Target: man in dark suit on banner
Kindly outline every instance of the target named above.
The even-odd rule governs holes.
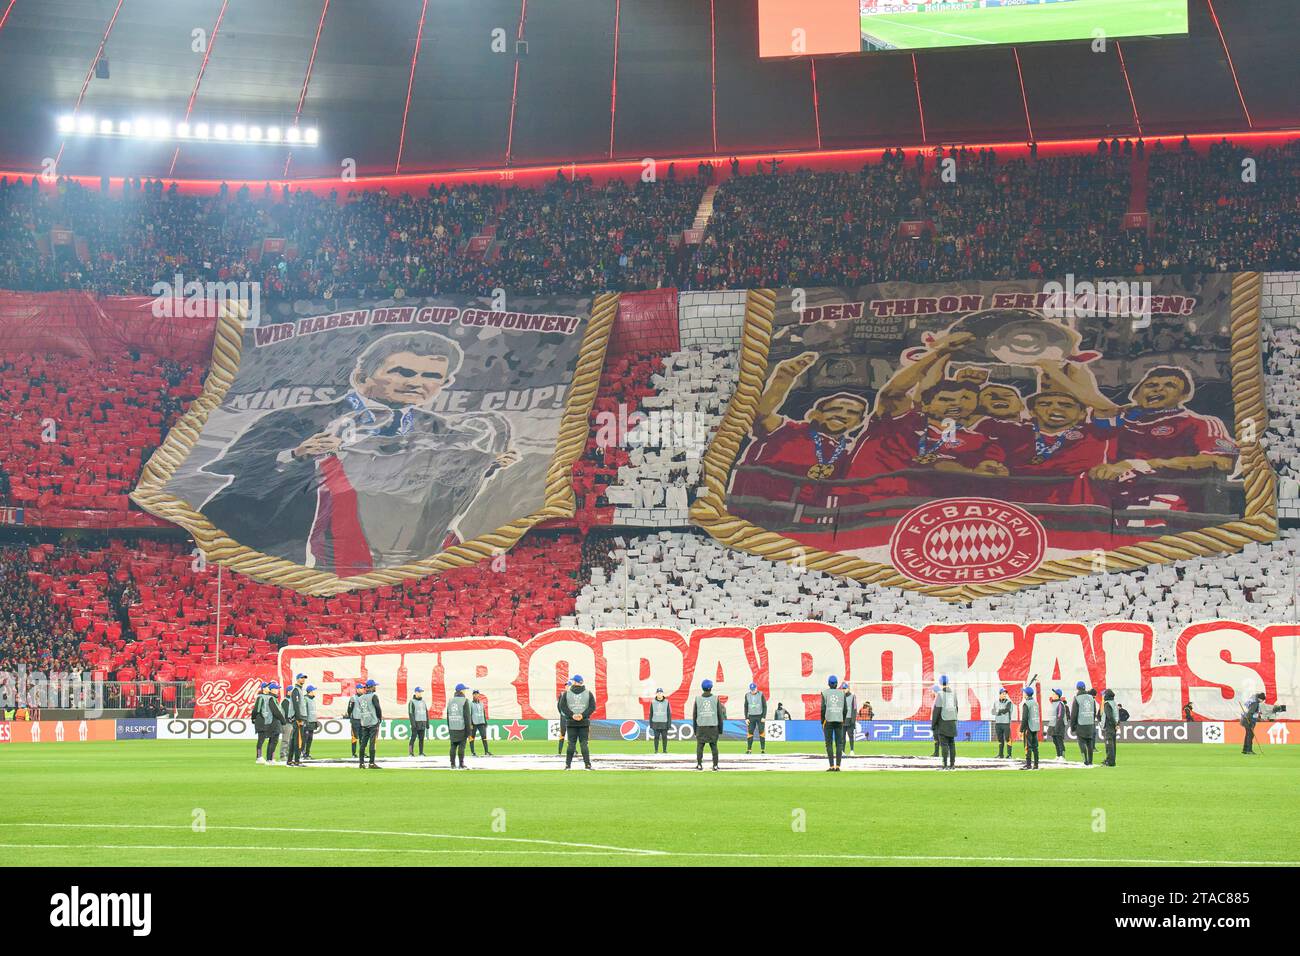
[[[346,577],[427,558],[442,551],[455,526],[491,474],[518,461],[517,453],[507,449],[508,435],[458,426],[430,409],[435,398],[452,383],[464,353],[451,338],[431,332],[399,332],[373,340],[360,354],[350,378],[350,391],[338,400],[275,410],[254,421],[205,471],[233,477],[200,508],[215,526],[251,549]]]

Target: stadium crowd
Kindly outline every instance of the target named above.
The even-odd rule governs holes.
[[[1004,160],[987,150],[942,157],[896,152],[856,173],[768,172],[725,180],[701,244],[682,244],[710,176],[602,185],[560,177],[536,190],[484,186],[436,187],[423,197],[364,190],[345,197],[243,190],[198,197],[149,181],[110,197],[63,179],[54,192],[0,179],[0,288],[141,293],[180,270],[188,277],[257,280],[271,299],[412,296],[448,293],[576,294],[674,284],[695,289],[957,279],[1300,268],[1300,147],[1250,151],[1223,143],[1204,153],[1160,149]],[[281,644],[491,633],[523,638],[557,624],[584,628],[680,620],[683,626],[813,618],[846,627],[869,621],[973,620],[1127,616],[1152,623],[1160,634],[1207,614],[1265,623],[1296,611],[1292,576],[1300,553],[1300,535],[1220,559],[1080,578],[956,609],[910,592],[869,587],[726,550],[697,533],[668,529],[621,539],[591,528],[612,523],[681,528],[700,481],[700,455],[721,418],[738,375],[734,348],[693,346],[671,352],[635,351],[609,357],[593,412],[587,451],[574,468],[577,517],[530,534],[502,559],[404,585],[328,599],[307,598],[230,574],[223,579],[223,660],[268,660]],[[217,581],[181,538],[116,538],[73,544],[35,538],[0,549],[0,668],[103,669],[121,678],[185,679],[194,665],[215,659]],[[0,505],[28,508],[31,524],[156,524],[125,499],[152,449],[200,389],[203,370],[141,353],[77,358],[0,354]],[[1266,450],[1281,476],[1281,498],[1300,499],[1300,334],[1282,327],[1265,331],[1271,421]],[[614,445],[597,440],[601,417],[621,411],[666,416],[673,434],[636,433]],[[1211,341],[1171,321],[1157,320],[1142,341],[1163,351]],[[1145,189],[1152,227],[1123,228],[1137,176]],[[923,223],[916,239],[898,235],[902,221]],[[1241,179],[1245,159],[1255,160],[1253,182]],[[1112,351],[1100,326],[1090,344]],[[944,158],[955,160],[956,180],[946,181]],[[265,239],[284,239],[283,251],[269,252]]]

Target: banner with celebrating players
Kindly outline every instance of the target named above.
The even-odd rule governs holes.
[[[728,546],[873,583],[899,586],[958,601],[1068,577],[1228,551],[1276,537],[1274,477],[1259,442],[1266,427],[1259,325],[1260,277],[1254,273],[1126,281],[972,282],[927,286],[893,283],[855,288],[756,290],[748,293],[738,388],[704,462],[706,491],[691,510],[692,519]]]
[[[390,584],[501,554],[538,521],[574,514],[571,467],[583,448],[618,296],[514,299],[507,312],[486,300],[437,298],[380,302],[297,303],[293,319],[245,328],[233,304],[218,324],[212,364],[203,392],[150,460],[131,498],[147,510],[188,529],[209,558],[260,580],[319,595]]]

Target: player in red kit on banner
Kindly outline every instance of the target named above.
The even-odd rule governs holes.
[[[966,474],[1000,477],[1008,475],[1003,451],[994,440],[967,427],[978,415],[979,387],[970,381],[942,380],[925,388],[917,404],[910,393],[933,367],[971,340],[970,333],[957,333],[939,338],[922,358],[898,371],[878,393],[875,410],[848,466],[853,496],[871,500],[902,496],[945,497],[957,490],[947,476]],[[860,481],[895,472],[923,470],[939,473],[933,479],[918,475],[884,477],[872,482]]]
[[[745,498],[760,502],[785,502],[825,509],[833,507],[832,486],[820,483],[842,476],[853,434],[860,428],[867,414],[866,400],[844,392],[818,399],[800,422],[777,414],[796,379],[815,363],[818,353],[807,352],[778,363],[760,399],[752,433],[754,437],[735,473],[729,495],[732,513],[742,515],[748,510]]]
[[[1031,420],[1019,426],[1019,434],[1007,434],[1003,439],[1013,480],[1007,496],[1016,501],[1051,504],[1098,504],[1098,495],[1088,474],[1097,465],[1108,461],[1114,442],[1113,431],[1086,421],[1088,410],[1077,398],[1064,392],[1043,390],[1030,397],[1028,404]]]

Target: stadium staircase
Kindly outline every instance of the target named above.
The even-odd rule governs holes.
[[[707,227],[713,213],[714,199],[719,187],[716,183],[707,187],[700,200],[691,229],[698,230],[702,233]]]

